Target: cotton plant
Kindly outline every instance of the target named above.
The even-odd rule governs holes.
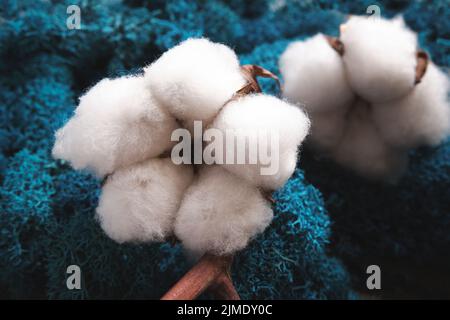
[[[196,255],[205,253],[228,255],[244,248],[253,237],[262,232],[271,222],[273,214],[267,194],[282,186],[295,170],[299,148],[308,133],[310,124],[306,114],[295,106],[278,98],[261,93],[255,75],[273,76],[264,69],[254,66],[241,67],[234,51],[228,47],[202,38],[186,40],[163,54],[160,58],[145,68],[143,74],[102,80],[87,91],[81,98],[74,114],[64,126],[56,132],[56,139],[52,152],[55,158],[67,161],[74,169],[90,171],[104,181],[96,213],[101,226],[108,236],[118,242],[160,242],[176,237],[188,251]],[[207,128],[222,132],[232,131],[238,135],[250,131],[260,134],[270,131],[279,139],[279,144],[260,145],[260,139],[250,140],[244,145],[249,149],[265,148],[278,159],[276,171],[263,174],[266,163],[261,162],[233,164],[223,161],[208,163],[176,163],[172,156],[177,143],[172,134],[182,128],[195,135],[195,126],[199,121],[202,129]],[[215,157],[221,149],[224,157],[234,147],[223,141],[221,146],[216,140]],[[200,152],[210,148],[213,141],[200,141]]]
[[[450,82],[446,74],[438,68],[418,46],[417,35],[407,27],[402,17],[390,19],[353,16],[340,27],[340,35],[338,39],[321,34],[316,35],[308,39],[291,43],[280,58],[279,64],[284,80],[283,96],[292,102],[303,105],[311,118],[312,126],[308,144],[318,153],[327,157],[367,178],[396,181],[407,168],[408,158],[407,153],[412,148],[426,145],[437,146],[450,135],[450,108],[448,97]]]

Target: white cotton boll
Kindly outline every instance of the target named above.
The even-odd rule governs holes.
[[[307,139],[310,146],[318,151],[326,154],[332,151],[337,146],[338,146],[344,134],[347,121],[348,108],[344,108],[340,110],[318,113],[311,113],[309,114],[311,121],[311,132]]]
[[[102,80],[83,95],[73,117],[68,121],[66,125],[56,132],[56,140],[52,152],[54,157],[69,161],[75,169],[88,169],[93,171],[100,177],[112,172],[117,168],[141,161],[148,158],[157,156],[169,149],[174,144],[170,140],[171,132],[178,127],[175,119],[157,105],[146,86],[143,76],[141,76]]]
[[[369,105],[366,102],[359,100],[355,104],[350,111],[347,122],[347,126],[343,138],[333,154],[335,161],[343,166],[348,168],[363,176],[370,178],[395,181],[399,178],[406,168],[407,164],[407,154],[402,150],[392,147],[385,142],[380,135],[370,115]]]
[[[188,189],[182,201],[175,223],[175,234],[182,242],[184,247],[195,254],[207,252],[219,255],[229,254],[244,248],[253,237],[262,232],[270,223],[273,217],[272,211],[268,203],[262,196],[259,190],[225,170],[219,166],[205,166],[200,169],[199,177]]]
[[[212,42],[206,39],[188,39],[164,53],[159,59],[145,69],[145,76],[151,89],[157,100],[165,106],[173,116],[180,120],[197,120],[210,121],[227,101],[232,97],[235,92],[244,86],[246,82],[240,70],[240,65],[237,57],[233,50],[222,44]]]
[[[186,165],[176,165],[168,158],[163,159],[155,158],[118,170],[110,176],[103,187],[97,210],[97,216],[103,229],[108,236],[119,243],[128,242],[143,242],[162,241],[168,236],[172,234],[175,215],[178,210],[180,203],[186,189],[193,180],[193,167]]]
[[[273,190],[282,186],[292,174],[296,165],[298,148],[308,133],[310,125],[309,119],[301,109],[275,97],[261,94],[256,94],[243,97],[229,103],[223,108],[211,126],[223,133],[225,144],[224,151],[224,168],[257,186],[269,190]],[[225,138],[231,133],[231,138],[235,138],[234,148],[228,144],[232,139]],[[244,161],[238,162],[238,156],[245,156]],[[239,148],[238,141],[244,141],[243,148]],[[233,161],[227,161],[227,156],[235,155],[229,159]],[[249,162],[252,157],[254,162]]]
[[[343,59],[347,72],[349,83],[357,95],[372,103],[377,103],[389,101],[404,96],[414,88],[415,78],[417,39],[416,34],[406,27],[402,18],[388,20],[381,18],[351,17],[342,29],[340,39],[344,45],[344,52]]]
[[[346,78],[344,66],[340,55],[332,48],[323,34],[319,34],[304,41],[298,41],[290,44],[279,60],[280,71],[284,79],[283,92],[283,96],[293,102],[302,104],[307,111],[311,112],[324,112],[333,110],[337,110],[348,107],[352,103],[354,96]]]
[[[410,148],[422,145],[437,145],[450,135],[450,105],[448,99],[448,95],[450,88],[450,82],[446,75],[442,72],[433,64],[429,63],[427,70],[421,81],[410,94],[398,100],[382,104],[377,104],[373,106],[373,115],[376,124],[384,138],[393,145]]]

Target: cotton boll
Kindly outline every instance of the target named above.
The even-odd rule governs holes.
[[[342,30],[340,38],[344,45],[344,51],[343,59],[347,73],[349,82],[355,93],[367,101],[374,103],[380,103],[399,98],[407,94],[414,88],[415,78],[417,39],[417,35],[407,28],[401,18],[390,20],[379,18],[351,17]]]
[[[179,207],[184,192],[193,179],[193,167],[186,165],[176,165],[168,158],[156,158],[118,170],[110,176],[103,187],[97,210],[97,216],[103,229],[109,237],[120,243],[131,241],[138,242],[162,241],[168,236],[172,234],[175,215]]]
[[[311,132],[307,139],[310,146],[320,152],[327,153],[331,152],[337,146],[338,146],[344,134],[346,126],[347,120],[348,108],[344,108],[341,110],[331,111],[319,113],[310,113],[309,115],[311,119]]]
[[[282,55],[279,62],[280,71],[284,79],[283,95],[292,102],[301,103],[310,112],[325,112],[333,110],[338,110],[348,107],[352,103],[354,96],[346,78],[344,66],[340,55],[332,48],[323,34],[317,34],[317,35],[305,41],[298,41],[290,44],[286,50]]]
[[[423,145],[434,145],[438,144],[446,138],[450,133],[450,105],[448,99],[448,94],[450,87],[450,82],[446,75],[439,70],[434,64],[429,63],[427,70],[422,80],[411,93],[401,99],[392,101],[387,103],[374,105],[373,110],[374,119],[376,124],[384,138],[392,144],[395,145],[408,148]]]
[[[261,94],[256,94],[240,98],[227,104],[218,115],[211,127],[219,130],[223,135],[225,143],[224,162],[224,168],[229,171],[259,187],[270,190],[276,189],[282,186],[292,174],[296,165],[298,148],[309,131],[310,123],[305,113],[297,107],[275,97]],[[245,141],[244,148],[239,148],[237,141]],[[240,156],[246,156],[245,161],[238,162]],[[235,156],[230,159],[235,161],[227,161],[230,154]],[[235,143],[230,146],[229,142],[234,138]],[[249,162],[252,154],[254,162]],[[226,137],[231,133],[230,139]]]
[[[174,118],[158,106],[145,84],[145,79],[141,76],[134,77],[123,77],[115,79],[104,79],[94,86],[82,97],[73,117],[68,121],[66,125],[56,132],[56,141],[52,152],[54,157],[69,161],[75,169],[91,169],[100,177],[112,172],[117,168],[135,163],[151,157],[158,156],[174,144],[170,140],[171,133],[178,126]]]
[[[270,224],[273,214],[268,202],[263,198],[259,190],[225,170],[219,166],[205,166],[200,169],[199,177],[188,189],[182,201],[175,223],[175,234],[182,242],[185,248],[197,255],[206,252],[220,255],[229,254],[242,249],[246,246],[251,238],[260,233]]]
[[[333,153],[334,160],[343,166],[348,168],[363,176],[370,178],[394,181],[397,180],[407,167],[407,154],[405,151],[392,147],[385,142],[380,135],[370,115],[369,105],[365,102],[360,100],[355,103],[349,114],[344,135],[339,145]]]
[[[189,39],[164,53],[158,60],[145,69],[145,76],[151,89],[157,100],[165,106],[173,116],[180,120],[199,120],[210,121],[227,101],[232,97],[234,93],[245,85],[246,81],[240,70],[240,65],[237,57],[233,50],[222,44],[214,43],[206,39]]]

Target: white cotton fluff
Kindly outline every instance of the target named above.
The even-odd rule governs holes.
[[[151,89],[157,100],[167,108],[173,116],[180,120],[188,121],[197,120],[210,121],[227,101],[232,97],[235,92],[244,86],[246,82],[240,70],[240,65],[237,57],[233,50],[222,44],[216,43],[203,39],[189,39],[165,52],[159,59],[145,69],[145,76]]]
[[[229,254],[244,248],[252,237],[262,232],[270,223],[273,217],[273,213],[268,202],[262,196],[259,190],[225,170],[219,166],[205,166],[200,169],[198,178],[188,189],[182,201],[175,223],[175,234],[182,242],[184,247],[195,254],[201,254],[207,252],[219,255]]]
[[[437,145],[450,135],[450,106],[448,98],[448,94],[450,89],[450,82],[446,75],[439,70],[434,64],[429,63],[427,70],[422,80],[411,93],[401,99],[382,104],[377,104],[373,106],[373,113],[375,122],[380,132],[387,141],[394,145],[404,147],[416,147],[422,145]]]
[[[333,151],[339,144],[344,134],[347,122],[348,108],[344,108],[340,110],[318,113],[309,113],[311,121],[311,132],[308,137],[309,146],[318,151],[326,154]]]
[[[193,170],[192,166],[173,164],[170,158],[155,158],[118,170],[110,176],[103,187],[97,210],[97,216],[103,229],[108,236],[119,243],[128,242],[142,242],[163,241],[168,236],[172,234],[175,215],[178,210],[180,203],[186,189],[193,179]]]
[[[386,102],[404,96],[414,88],[415,78],[417,39],[417,35],[408,28],[401,17],[390,20],[381,18],[351,17],[342,29],[340,39],[344,45],[344,52],[343,59],[347,73],[349,82],[355,93],[367,101],[374,103]]]
[[[52,153],[55,158],[68,160],[75,169],[88,169],[93,171],[101,177],[112,172],[118,168],[138,162],[150,157],[158,156],[174,144],[170,140],[171,133],[178,126],[175,120],[155,102],[146,86],[143,76],[123,77],[115,79],[105,79],[99,82],[80,98],[80,102],[73,117],[60,129],[56,133],[56,139]]]
[[[344,66],[340,55],[332,48],[323,34],[318,34],[304,41],[298,41],[290,44],[279,60],[280,71],[284,79],[283,96],[293,102],[302,104],[308,112],[323,112],[345,108],[351,105],[354,96],[346,78]]]
[[[309,119],[301,109],[275,97],[262,94],[256,94],[243,97],[229,103],[223,108],[210,127],[221,130],[225,137],[224,168],[229,171],[259,187],[269,190],[277,189],[283,185],[295,170],[298,148],[308,133],[310,126]],[[237,163],[239,150],[237,140],[248,141],[245,145],[245,163]],[[235,135],[234,149],[226,144],[232,139],[226,139],[227,132]],[[254,164],[250,163],[250,153],[253,149],[255,153]],[[231,163],[225,158],[231,153],[235,160]],[[268,154],[268,158],[260,156]]]
[[[344,135],[339,145],[333,154],[335,161],[343,166],[348,168],[363,176],[370,178],[393,181],[397,180],[406,168],[407,162],[407,154],[402,150],[397,149],[390,146],[382,139],[370,115],[369,105],[366,102],[359,100],[355,104],[350,111]]]

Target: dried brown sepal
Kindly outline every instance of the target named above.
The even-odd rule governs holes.
[[[108,179],[111,174],[108,174],[104,176],[100,183],[101,185],[102,188],[106,183]]]
[[[179,243],[180,243],[180,240],[174,235],[170,235],[166,240],[170,245],[171,246],[173,247]]]
[[[274,190],[261,190],[261,192],[263,196],[267,201],[273,205],[276,202],[272,196],[272,192],[273,194]]]
[[[237,300],[239,297],[231,281],[229,274],[232,261],[232,256],[216,256],[209,254],[205,254],[197,263],[197,264],[186,273],[160,300],[190,300],[194,299],[208,289],[212,290],[216,295],[220,295],[221,299],[230,299]]]
[[[257,80],[257,77],[261,77],[274,79],[277,83],[278,88],[282,88],[278,77],[274,74],[268,70],[261,67],[257,65],[241,65],[241,71],[246,79],[248,84],[238,90],[235,95],[241,96],[253,93],[258,93],[262,92],[261,88]]]
[[[415,78],[415,84],[416,84],[420,83],[422,79],[426,72],[428,66],[429,58],[428,54],[424,51],[423,50],[419,50],[416,54],[416,61],[417,59]]]
[[[345,52],[344,45],[339,39],[334,37],[328,36],[326,36],[326,39],[332,48],[341,56],[343,56]]]

